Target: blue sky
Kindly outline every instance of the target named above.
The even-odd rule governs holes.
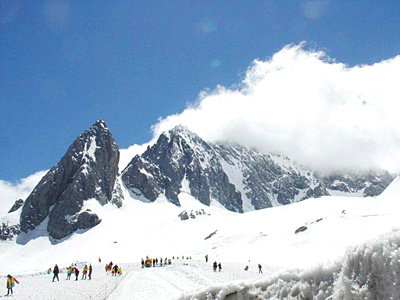
[[[151,126],[159,119],[182,112],[187,105],[194,102],[203,89],[215,89],[217,85],[229,87],[239,83],[254,59],[267,60],[286,45],[307,41],[306,48],[321,50],[337,61],[350,66],[375,63],[400,55],[400,4],[396,1],[205,1],[16,1],[2,0],[0,7],[0,179],[14,182],[37,171],[47,169],[58,162],[74,139],[98,119],[104,119],[120,148],[147,142],[152,138]]]

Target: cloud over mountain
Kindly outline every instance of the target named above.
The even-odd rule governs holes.
[[[39,171],[15,183],[7,182],[9,181],[0,180],[0,215],[7,213],[16,200],[21,199],[25,200],[25,199],[31,192],[36,185],[45,174],[48,171]]]
[[[400,123],[398,119],[400,92],[398,81],[400,74],[400,56],[371,65],[364,65],[351,67],[327,57],[323,51],[305,50],[305,42],[298,45],[288,45],[267,60],[254,60],[239,85],[233,88],[219,86],[213,91],[202,92],[197,101],[182,112],[160,120],[153,127],[154,137],[178,124],[185,125],[208,141],[214,141],[227,139],[258,148],[263,151],[283,153],[306,165],[322,171],[333,171],[355,169],[384,168],[394,172],[400,172]]]

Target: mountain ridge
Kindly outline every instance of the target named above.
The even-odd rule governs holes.
[[[79,229],[91,229],[102,221],[100,217],[89,210],[83,210],[85,200],[95,199],[102,205],[110,203],[120,208],[123,204],[123,196],[125,188],[135,199],[144,199],[152,203],[162,196],[175,205],[180,206],[179,195],[183,191],[189,193],[202,204],[209,206],[212,201],[217,201],[227,210],[240,213],[293,203],[310,198],[339,194],[349,196],[375,196],[380,194],[393,179],[389,173],[372,171],[367,173],[321,175],[296,163],[286,156],[277,154],[264,154],[257,150],[231,142],[208,143],[184,126],[180,125],[161,134],[155,142],[142,153],[135,155],[121,173],[118,173],[119,149],[104,121],[98,120],[89,130],[85,130],[71,145],[58,164],[51,168],[37,185],[23,204],[20,214],[20,227],[23,235],[34,229],[46,220],[45,226],[50,237],[56,240],[61,240]]]

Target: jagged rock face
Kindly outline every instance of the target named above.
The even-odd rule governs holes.
[[[322,180],[327,189],[333,191],[337,191],[345,193],[356,193],[360,194],[365,197],[374,196],[381,194],[392,181],[393,177],[386,171],[377,172],[375,171],[370,171],[367,173],[351,173],[344,175],[336,174],[323,177]]]
[[[14,236],[18,235],[20,232],[20,226],[18,225],[9,225],[8,223],[4,223],[4,221],[0,226],[0,240],[4,240],[2,241],[8,240],[12,240]]]
[[[285,205],[311,197],[317,197],[329,194],[324,188],[319,186],[319,182],[314,173],[299,166],[286,157],[278,155],[266,155],[256,150],[247,148],[236,144],[226,144],[215,145],[215,150],[221,158],[222,165],[232,178],[238,178],[234,183],[238,188],[241,193],[244,200],[248,207],[256,209],[260,209],[280,205]]]
[[[24,200],[22,199],[18,199],[18,201],[17,199],[11,208],[8,212],[9,213],[11,213],[17,210],[21,207],[23,206],[24,202]]]
[[[240,194],[235,188],[224,171],[213,148],[196,135],[184,127],[178,126],[167,133],[161,135],[155,145],[149,148],[140,156],[135,156],[123,172],[121,176],[125,186],[134,194],[144,196],[152,202],[162,193],[174,204],[179,205],[178,195],[182,189],[182,183],[187,183],[191,194],[201,202],[206,205],[210,204],[212,198],[216,199],[224,206],[228,209],[233,211],[242,212],[242,202]]]
[[[100,220],[96,215],[90,212],[81,212],[82,207],[85,200],[94,198],[103,205],[114,200],[116,204],[120,204],[119,194],[114,192],[114,187],[118,171],[119,153],[118,147],[103,121],[97,121],[90,129],[82,134],[74,141],[58,164],[52,167],[49,172],[45,175],[26,200],[20,218],[21,230],[25,232],[34,228],[48,217],[48,232],[54,239],[60,239],[79,229],[84,229],[92,227],[98,224]]]
[[[365,196],[371,196],[378,195],[393,179],[387,172],[381,174],[375,173],[361,174],[349,176],[322,176],[297,164],[286,157],[279,155],[266,155],[256,150],[229,143],[211,144],[206,142],[183,126],[178,126],[168,132],[161,135],[156,143],[150,147],[140,156],[135,156],[123,172],[121,177],[124,184],[134,196],[143,196],[151,201],[156,200],[159,195],[164,193],[167,198],[174,204],[179,205],[178,194],[184,190],[206,205],[210,204],[211,198],[219,201],[223,206],[232,211],[240,212],[280,205],[284,205],[313,197],[319,197],[329,195],[334,190],[342,189],[348,194],[358,193],[362,190]]]

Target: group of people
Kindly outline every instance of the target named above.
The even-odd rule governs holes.
[[[218,263],[215,261],[214,260],[213,267],[214,272],[218,271],[217,270],[217,267],[220,273],[222,269],[222,267],[221,263],[216,264]]]
[[[213,266],[213,270],[216,271],[218,269],[220,271],[222,270],[222,266],[221,263],[216,263],[218,262],[214,261]],[[258,267],[259,273],[263,274],[262,269],[262,265],[260,264],[258,264]],[[206,254],[205,257],[206,264],[208,262],[208,258],[209,258],[208,254]],[[249,267],[247,264],[244,269],[246,271],[250,270],[249,269]]]
[[[157,259],[159,258],[154,258],[152,259],[147,256],[146,257],[145,261],[142,257],[141,262],[141,264],[142,268],[147,267],[151,267],[167,265],[171,265],[172,262],[171,259],[166,258],[162,259],[164,258]]]
[[[67,277],[66,280],[70,280],[71,279],[71,275],[74,274],[77,282],[80,271],[77,266],[73,264],[66,268],[67,273]],[[86,280],[87,278],[88,277],[90,281],[91,279],[93,268],[91,264],[89,264],[89,267],[86,263],[84,267],[83,266],[82,276],[81,280]],[[60,270],[57,264],[56,264],[53,269],[53,282],[57,279],[58,282],[59,280],[59,276]],[[51,269],[50,267],[47,271],[48,275],[49,274],[51,273]]]
[[[222,268],[222,266],[221,262],[219,263],[218,263],[215,261],[214,260],[213,267],[214,272],[216,272],[218,268],[219,272],[221,272]],[[205,258],[206,264],[208,261],[208,253],[207,255],[206,253]]]
[[[263,273],[262,270],[262,265],[260,264],[258,264],[259,273],[263,274],[261,273]],[[249,266],[247,264],[244,269],[246,271],[248,271],[249,270]]]
[[[111,273],[112,276],[117,276],[117,275],[121,276],[122,274],[122,268],[120,267],[116,264],[114,265],[112,261],[108,264],[106,264],[105,269],[105,270],[107,274]]]

